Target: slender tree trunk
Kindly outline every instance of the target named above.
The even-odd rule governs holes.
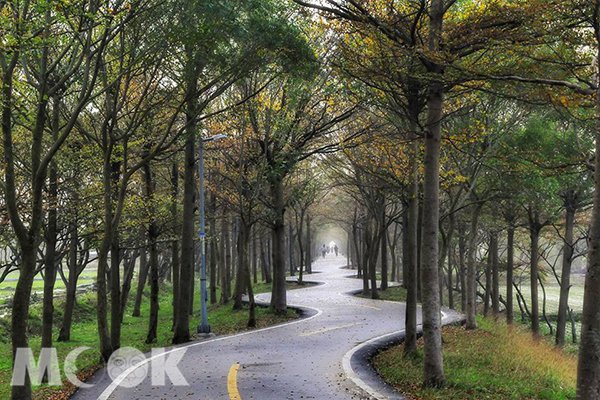
[[[121,290],[121,302],[120,300],[121,309],[120,313],[121,317],[121,323],[122,323],[125,312],[128,302],[135,266],[139,253],[138,251],[134,251],[127,257],[125,257],[124,264],[124,277],[123,284]]]
[[[172,289],[173,297],[172,301],[173,315],[173,319],[172,323],[174,328],[176,321],[176,315],[175,311],[178,305],[180,289],[180,258],[179,239],[180,231],[178,221],[178,206],[177,208],[179,191],[178,187],[179,177],[179,168],[176,160],[173,160],[171,167],[171,197],[170,212],[172,221],[171,222],[171,226],[173,238],[171,241],[171,249]],[[138,308],[138,315],[139,313],[139,306]]]
[[[370,295],[369,288],[369,266],[370,268],[369,259],[369,237],[369,228],[367,223],[365,223],[365,227],[363,229],[362,251],[361,266],[362,270],[363,290],[363,295]]]
[[[257,236],[256,229],[257,228],[253,227],[252,234],[252,256],[251,260],[252,264],[252,271],[254,285],[258,283],[258,257]]]
[[[41,348],[48,348],[52,347],[52,340],[54,312],[54,289],[56,280],[57,268],[57,250],[56,252],[58,229],[58,172],[56,162],[51,162],[48,174],[48,215],[46,235],[46,252],[44,261],[45,265],[42,323]],[[55,97],[53,101],[51,124],[52,134],[54,143],[58,138],[60,119],[59,108],[60,100]]]
[[[29,303],[33,280],[35,275],[36,261],[36,251],[37,247],[32,242],[30,246],[25,246],[21,245],[22,257],[20,272],[13,299],[12,316],[12,330],[11,337],[12,341],[13,361],[18,348],[29,348],[27,334],[28,318],[24,317],[29,315]],[[16,400],[31,400],[31,386],[29,374],[26,373],[25,381],[23,386],[12,386],[11,399]]]
[[[245,264],[246,260],[245,251],[245,242],[247,233],[245,231],[246,227],[242,222],[237,233],[237,249],[238,255],[237,259],[239,264],[236,271],[236,276],[233,300],[233,310],[239,310],[243,309],[243,295],[246,290],[247,292],[248,285],[247,281],[249,280]]]
[[[223,290],[224,295],[227,299],[223,302],[226,302],[231,298],[231,290],[232,270],[231,245],[231,241],[229,221],[229,215],[227,211],[224,211],[223,218],[223,223],[222,227],[224,244],[223,248],[224,256],[225,271],[226,285]]]
[[[150,307],[148,331],[146,342],[148,344],[156,342],[157,335],[159,304],[159,296],[158,251],[157,245],[158,229],[156,221],[152,221],[148,230],[149,256],[150,288]]]
[[[500,311],[500,305],[499,282],[499,263],[498,236],[496,232],[493,232],[491,236],[491,259],[492,287],[491,294],[492,312],[493,316],[497,319],[499,315]]]
[[[488,254],[487,261],[484,273],[485,275],[485,282],[484,305],[484,309],[483,314],[487,317],[489,313],[491,296],[492,286],[492,250],[491,252],[492,244],[492,240],[490,235],[490,239],[488,245]]]
[[[419,251],[419,169],[418,161],[419,147],[417,130],[420,111],[419,104],[419,87],[414,83],[409,86],[409,108],[411,112],[410,131],[411,142],[410,146],[409,169],[410,173],[408,191],[408,208],[403,217],[403,243],[405,247],[403,253],[404,262],[403,269],[403,284],[407,291],[407,295],[405,315],[405,329],[406,333],[404,351],[404,356],[415,357],[417,350],[417,312],[419,277],[418,273]]]
[[[444,270],[444,266],[446,262],[448,235],[445,231],[443,225],[440,223],[439,228],[438,252],[439,256],[437,264],[438,270],[438,289],[440,305],[442,308],[444,305],[444,300],[443,296],[444,290],[444,279],[445,275]]]
[[[454,267],[453,260],[453,253],[454,247],[449,239],[449,242],[447,247],[448,277],[448,307],[451,309],[455,309],[454,298],[453,271]]]
[[[459,238],[459,265],[458,267],[459,271],[459,275],[461,299],[461,311],[465,314],[467,311],[467,283],[466,285],[467,277],[467,269],[465,261],[466,245],[465,235],[460,233]],[[463,232],[466,230],[462,229],[459,231]]]
[[[515,229],[514,224],[512,218],[509,221],[507,232],[507,264],[506,287],[507,292],[506,297],[506,316],[508,324],[512,324],[514,320],[514,300],[513,289],[514,261],[514,237]]]
[[[147,237],[149,249],[149,254],[150,286],[151,290],[150,297],[150,309],[148,331],[146,343],[150,344],[155,342],[157,338],[158,315],[159,307],[159,278],[158,270],[159,266],[157,240],[159,235],[156,217],[156,212],[153,205],[154,200],[155,184],[150,164],[146,163],[143,168],[144,172],[145,194],[148,209],[150,217],[150,221],[147,232]]]
[[[294,276],[295,274],[295,270],[294,249],[294,232],[292,224],[290,219],[290,221],[288,229],[288,246],[289,266],[290,276]]]
[[[409,283],[408,272],[409,274],[408,266],[410,262],[409,257],[409,245],[408,240],[409,218],[408,205],[402,216],[402,256],[401,260],[402,268],[402,287],[406,289]]]
[[[397,272],[397,251],[398,245],[397,247],[398,231],[398,224],[394,222],[394,229],[392,233],[391,241],[387,236],[386,238],[388,245],[390,249],[391,259],[391,276],[390,278],[392,282],[396,282],[399,278]]]
[[[417,245],[417,298],[420,303],[422,299],[422,275],[421,271],[422,267],[422,238],[423,216],[424,210],[423,201],[419,201],[418,206]],[[422,193],[422,184],[420,190]]]
[[[272,283],[272,279],[270,270],[268,253],[265,249],[264,243],[264,239],[263,237],[260,241],[261,262],[262,270],[263,281],[267,284]]]
[[[110,254],[110,272],[111,318],[110,333],[112,352],[120,348],[122,315],[121,314],[121,276],[120,272],[121,256],[118,227],[115,220],[113,227],[113,231],[111,235]],[[111,187],[113,204],[118,200],[118,183],[120,179],[121,171],[121,161],[115,161],[111,163]]]
[[[77,222],[76,218],[69,224],[69,240],[68,263],[69,276],[67,282],[65,303],[61,328],[57,340],[59,342],[65,342],[70,341],[70,337],[72,324],[72,320],[76,297],[76,292],[78,277],[78,241],[79,243]]]
[[[173,344],[178,344],[186,342],[190,340],[189,322],[190,306],[190,302],[192,295],[190,282],[193,283],[194,273],[193,267],[194,253],[194,199],[195,187],[194,183],[195,161],[195,148],[194,137],[195,129],[190,128],[186,141],[185,152],[184,193],[181,244],[181,260],[180,271],[179,300],[174,312],[176,314]]]
[[[305,210],[301,211],[301,215],[297,225],[298,225],[297,232],[298,251],[299,259],[299,270],[298,283],[301,284],[303,283],[303,273],[305,264],[304,261],[305,254],[304,249],[304,239],[303,241],[304,233],[304,218]]]
[[[531,302],[531,327],[533,335],[537,338],[540,334],[539,313],[538,279],[539,273],[538,271],[539,249],[539,238],[541,226],[537,212],[531,209],[529,213],[530,247],[530,280]]]
[[[379,238],[380,234],[379,232],[381,228],[378,225],[376,216],[374,216],[372,220],[372,224],[370,228],[371,231],[369,236],[367,245],[368,261],[368,267],[370,282],[370,293],[371,299],[378,299],[379,295],[377,289],[377,264],[379,252]]]
[[[283,182],[281,178],[275,178],[271,183],[271,196],[273,204],[273,212],[274,216],[271,228],[272,238],[273,280],[271,302],[271,308],[278,314],[286,315],[287,311],[286,288],[285,263],[285,223],[284,217],[285,209],[283,188]]]
[[[244,284],[248,295],[249,314],[247,326],[251,328],[256,327],[256,307],[252,284],[250,277],[249,248],[250,250],[250,235],[252,228],[245,219],[243,215],[240,221],[240,227],[238,233],[238,259],[239,263],[238,270],[238,279],[236,282],[236,287],[238,284]]]
[[[466,324],[465,326],[467,330],[472,330],[477,328],[476,315],[477,311],[476,278],[477,273],[476,269],[477,241],[477,233],[479,217],[482,207],[481,203],[476,205],[472,206],[471,225],[469,235],[469,241],[467,251],[467,268],[466,291]]]
[[[568,305],[570,286],[571,288],[570,280],[574,241],[573,236],[576,207],[574,206],[575,202],[573,198],[566,200],[565,231],[563,249],[562,270],[561,274],[560,293],[557,322],[556,341],[556,345],[562,347],[565,343],[566,326],[568,314]],[[572,196],[575,193],[571,192]]]
[[[108,317],[108,299],[107,295],[108,287],[107,283],[108,263],[108,257],[112,240],[113,229],[113,218],[111,188],[111,170],[110,155],[113,150],[107,150],[104,159],[103,171],[104,199],[104,229],[102,241],[98,253],[98,260],[96,284],[97,288],[97,324],[100,343],[100,351],[104,361],[108,361],[113,351],[109,332]]]
[[[146,243],[140,248],[140,259],[138,279],[134,304],[134,308],[132,314],[133,317],[141,317],[141,306],[143,298],[143,293],[148,277],[149,268],[149,264],[147,261],[147,250]]]
[[[196,293],[195,290],[195,284],[196,274],[199,274],[197,263],[198,258],[199,260],[198,248],[195,242],[193,246],[194,250],[192,253],[191,262],[192,263],[191,278],[189,282],[189,300],[188,313],[190,317],[193,316],[194,306],[194,298]]]
[[[387,231],[386,217],[385,210],[385,205],[384,210],[382,214],[382,218],[381,225],[382,223],[380,239],[381,255],[381,284],[380,288],[383,292],[383,290],[387,290],[388,286],[388,254]]]
[[[306,213],[306,244],[305,253],[306,273],[311,275],[312,271],[312,247],[311,222],[311,218],[310,213]]]
[[[43,300],[41,348],[52,348],[52,341],[54,309],[54,288],[56,280],[57,266],[57,254],[56,250],[58,229],[57,222],[57,209],[58,179],[56,167],[55,163],[52,163],[49,172],[49,188],[48,192],[49,202],[48,216],[46,236],[46,252],[44,261],[45,265]]]
[[[216,196],[211,190],[210,193],[209,205],[210,213],[208,220],[208,237],[210,249],[209,255],[210,255],[209,261],[210,277],[210,304],[216,304],[218,300],[217,297],[217,244],[216,223],[215,218],[217,210],[217,205]]]
[[[438,81],[435,77],[429,84],[427,127],[425,132],[424,187],[423,201],[424,209],[422,233],[421,266],[423,299],[422,303],[424,350],[424,387],[441,387],[445,385],[443,362],[441,327],[441,315],[438,267],[439,193],[439,173],[441,130],[441,124],[443,116],[444,94],[444,85],[442,81],[443,70],[440,65],[432,65],[429,70],[440,77]],[[442,39],[444,12],[445,14],[444,0],[432,0],[430,4],[429,16],[430,20],[429,49],[434,53],[440,50]]]

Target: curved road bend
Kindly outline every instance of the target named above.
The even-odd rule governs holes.
[[[179,367],[190,386],[152,386],[149,377],[135,388],[115,387],[102,369],[90,382],[96,385],[89,389],[80,389],[72,398],[77,400],[90,399],[168,399],[231,400],[336,399],[368,399],[372,398],[345,376],[342,366],[343,356],[354,347],[372,338],[404,329],[404,304],[359,298],[345,293],[362,288],[361,280],[348,278],[352,273],[341,268],[346,258],[329,255],[316,261],[313,269],[321,272],[305,278],[325,284],[288,291],[288,304],[318,309],[318,314],[310,318],[245,334],[214,338],[207,341],[192,343],[179,363]],[[262,301],[268,301],[270,294],[264,294],[256,297]]]

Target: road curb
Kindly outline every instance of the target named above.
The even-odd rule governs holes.
[[[386,383],[373,367],[372,360],[377,354],[403,342],[405,338],[405,331],[401,330],[373,338],[355,347],[345,354],[342,360],[342,366],[345,373],[348,378],[369,395],[371,399],[382,400],[406,400],[406,398],[390,385]],[[462,323],[465,317],[452,310],[441,311],[443,315],[442,324],[443,326]],[[419,324],[417,333],[420,337],[422,334],[422,329]]]

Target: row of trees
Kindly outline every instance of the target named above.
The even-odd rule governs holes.
[[[52,347],[54,318],[53,299],[57,274],[67,283],[64,319],[58,340],[69,341],[79,276],[92,262],[96,263],[97,322],[100,352],[105,361],[120,346],[122,318],[134,284],[134,271],[139,271],[133,313],[139,315],[145,282],[150,288],[147,343],[156,341],[160,285],[165,279],[173,282],[173,344],[189,341],[196,251],[195,235],[198,148],[208,136],[225,132],[230,138],[209,147],[208,251],[212,302],[217,301],[217,285],[221,288],[221,302],[234,298],[234,308],[241,308],[243,292],[250,294],[250,325],[255,324],[251,281],[256,281],[260,264],[262,278],[272,282],[272,310],[286,313],[285,270],[310,265],[314,217],[309,209],[320,195],[320,184],[312,169],[298,166],[313,155],[334,151],[365,128],[356,120],[357,104],[343,100],[344,88],[328,64],[317,58],[327,44],[315,39],[305,21],[298,19],[284,3],[262,1],[168,2],[151,0],[106,2],[84,0],[72,2],[53,1],[32,4],[29,0],[0,2],[2,37],[0,52],[2,94],[4,249],[3,279],[16,270],[19,278],[12,302],[12,353],[27,345],[28,317],[33,279],[42,272],[44,283],[42,347]],[[31,399],[29,376],[24,385],[11,388],[13,399]]]
[[[434,0],[427,2],[362,2],[329,0],[321,2],[295,1],[322,14],[342,37],[339,65],[357,84],[352,94],[369,99],[369,106],[389,123],[389,143],[406,143],[393,151],[370,149],[374,154],[350,154],[342,173],[351,177],[352,191],[363,209],[362,238],[365,256],[355,249],[364,269],[373,274],[378,240],[385,236],[386,217],[383,211],[402,200],[405,205],[405,285],[408,290],[406,352],[414,352],[416,295],[422,294],[425,387],[444,386],[440,312],[443,271],[451,271],[455,230],[458,237],[460,274],[468,329],[476,329],[477,295],[477,258],[480,247],[480,223],[484,218],[490,235],[484,300],[490,299],[495,313],[500,308],[498,259],[499,233],[507,232],[507,315],[512,320],[514,249],[515,230],[523,223],[530,235],[529,268],[532,298],[529,308],[533,333],[539,334],[539,244],[541,230],[557,220],[561,207],[565,215],[562,277],[557,277],[563,290],[559,315],[557,342],[563,344],[571,264],[575,247],[574,224],[576,212],[587,205],[592,185],[587,168],[597,123],[597,74],[600,3],[571,1],[473,2]],[[600,385],[597,360],[598,312],[597,253],[598,207],[594,207],[591,222],[578,380],[578,399],[596,398]],[[397,181],[396,192],[387,200],[380,190]],[[537,111],[545,105],[562,110],[559,117],[551,111]],[[389,165],[385,172],[374,170],[373,166]],[[492,218],[482,213],[490,207]],[[399,153],[409,155],[398,160]],[[424,144],[421,153],[417,142]]]
[[[471,1],[435,0],[418,2],[327,0],[321,2],[221,1],[50,1],[38,4],[18,0],[0,2],[3,156],[4,262],[2,277],[17,269],[19,278],[12,305],[12,349],[27,347],[27,319],[33,280],[43,270],[44,282],[43,348],[52,346],[54,284],[58,273],[68,283],[66,310],[73,310],[78,277],[97,253],[97,322],[101,354],[105,360],[120,346],[122,317],[139,263],[134,314],[139,314],[142,290],[148,278],[151,304],[147,342],[155,341],[160,283],[170,279],[173,290],[173,344],[189,341],[193,297],[198,146],[208,147],[208,255],[211,301],[234,299],[234,308],[241,308],[244,291],[250,298],[250,326],[254,321],[252,286],[259,272],[272,283],[271,308],[278,313],[286,313],[286,273],[310,271],[315,227],[315,207],[335,183],[335,194],[343,193],[351,260],[359,267],[365,291],[377,298],[377,268],[382,274],[381,290],[386,288],[389,271],[407,287],[406,354],[416,354],[417,302],[422,302],[425,386],[444,386],[440,311],[446,290],[449,306],[459,303],[467,318],[466,328],[475,329],[479,293],[486,310],[498,315],[503,302],[509,323],[513,320],[514,297],[530,319],[534,335],[540,333],[540,258],[540,236],[555,224],[562,243],[562,269],[552,269],[562,289],[556,343],[564,344],[571,263],[578,254],[578,223],[600,178],[593,185],[590,172],[600,173],[591,153],[597,131],[597,51],[600,47],[600,1]],[[600,217],[595,206],[591,219],[578,389],[580,399],[594,399],[600,387],[598,368],[598,242],[600,238]],[[521,293],[513,272],[524,270],[515,260],[521,232],[528,233],[530,304]],[[13,388],[14,399],[31,399],[30,382]],[[70,317],[65,317],[59,340],[70,340]],[[228,134],[228,139],[210,145],[203,140],[215,134]],[[500,271],[506,270],[506,299],[500,296]],[[501,250],[506,249],[506,268],[501,267]],[[401,249],[402,273],[397,269]]]

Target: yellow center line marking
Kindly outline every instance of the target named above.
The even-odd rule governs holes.
[[[301,333],[300,336],[303,337],[319,334],[324,333],[335,330],[340,329],[346,328],[354,326],[359,325],[359,323],[353,323],[351,324],[350,324],[338,326],[326,328],[321,329],[316,331]]]
[[[227,379],[227,387],[230,400],[242,400],[238,390],[237,385],[237,375],[240,365],[241,364],[237,363],[232,365],[229,371]]]

